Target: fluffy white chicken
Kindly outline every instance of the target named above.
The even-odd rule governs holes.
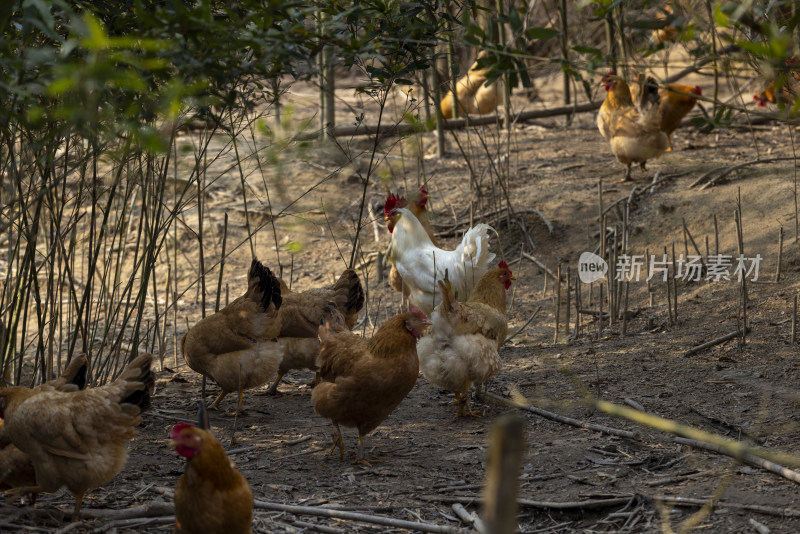
[[[420,339],[417,349],[422,373],[431,383],[455,393],[458,410],[455,417],[463,415],[476,415],[469,406],[468,391],[470,384],[481,384],[495,374],[502,367],[498,351],[506,338],[507,324],[505,315],[506,303],[506,292],[515,278],[505,262],[500,262],[499,266],[484,274],[468,301],[461,303],[454,300],[449,281],[439,281],[443,300],[432,314],[430,327],[424,337]]]
[[[405,208],[405,198],[389,195],[386,200],[384,210],[388,228],[392,235],[389,260],[395,267],[409,290],[409,301],[429,316],[440,300],[437,282],[445,279],[446,272],[456,298],[461,301],[468,299],[474,287],[488,269],[495,256],[489,249],[489,231],[493,231],[491,226],[481,223],[469,229],[456,249],[452,251],[444,250],[433,245],[423,226],[410,210]]]

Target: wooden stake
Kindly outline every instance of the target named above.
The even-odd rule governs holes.
[[[778,246],[779,250],[778,256],[777,267],[775,278],[775,282],[779,282],[781,273],[782,261],[783,236],[784,234],[782,225],[779,229],[779,242]]]
[[[672,308],[672,300],[671,283],[669,277],[669,268],[667,264],[666,283],[667,293],[668,313],[670,326],[674,323],[673,319]],[[665,245],[664,250],[664,256],[667,257],[667,248]]]
[[[580,320],[580,310],[582,306],[581,297],[580,284],[580,280],[577,275],[575,278],[575,305],[576,309],[575,320],[575,333],[574,338],[577,339],[580,334],[580,329],[581,325]]]
[[[629,283],[627,280],[624,284],[625,288],[624,295],[623,320],[622,325],[622,335],[625,336],[627,335],[628,306],[629,287]]]
[[[487,531],[493,534],[511,534],[516,533],[518,504],[517,502],[519,473],[523,454],[525,449],[524,436],[525,419],[515,415],[506,415],[497,420],[491,431],[484,496],[484,520]]]
[[[566,326],[566,338],[569,339],[570,330],[569,326],[570,326],[571,297],[571,292],[570,290],[571,286],[570,271],[569,267],[567,267],[566,290],[566,304],[565,302],[566,312],[565,324]],[[577,336],[577,329],[576,334]]]
[[[597,339],[599,340],[601,336],[602,331],[603,315],[603,286],[602,281],[599,285],[599,298],[598,300],[599,304],[599,308],[597,334]]]
[[[672,262],[673,270],[672,274],[673,294],[674,302],[673,307],[674,319],[677,324],[678,318],[678,300],[677,279],[676,277],[677,273],[674,240],[672,243]]]
[[[555,304],[555,325],[554,344],[558,344],[559,325],[560,321],[561,299],[561,266],[559,263],[557,270],[557,288],[555,292],[556,301]]]
[[[793,308],[791,334],[791,343],[794,345],[796,342],[796,334],[797,318],[798,302],[798,298],[795,293],[793,301]]]
[[[650,277],[649,278],[651,262],[652,263],[649,252],[649,249],[646,249],[646,265],[648,273],[647,283],[647,287],[649,298],[649,306],[651,309],[654,305],[654,291],[652,287]]]
[[[715,248],[715,255],[719,255],[719,236],[718,223],[716,214],[713,215],[714,226]]]

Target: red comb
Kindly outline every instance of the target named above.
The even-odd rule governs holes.
[[[702,96],[702,91],[700,86],[695,86],[695,91],[697,95]]]
[[[179,436],[182,430],[190,427],[194,427],[195,425],[185,422],[181,422],[174,425],[171,432],[170,436],[172,440],[176,440]]]
[[[424,322],[427,321],[427,317],[424,312],[423,312],[418,308],[412,304],[410,304],[409,307],[409,311],[413,312],[420,320]]]
[[[404,197],[395,195],[393,194],[389,194],[386,199],[384,207],[384,212],[387,217],[393,211],[398,208],[406,206],[406,201]]]
[[[429,197],[429,193],[428,192],[425,188],[424,186],[420,186],[418,191],[419,193],[419,198],[416,202],[417,206],[423,207],[425,206]]]
[[[505,261],[501,261],[498,265],[499,268],[504,268],[502,269],[510,270],[507,263]]]

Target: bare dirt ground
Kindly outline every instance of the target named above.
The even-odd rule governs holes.
[[[647,174],[635,170],[633,183],[615,184],[624,172],[595,128],[593,114],[583,114],[565,128],[563,117],[515,126],[508,159],[483,156],[482,139],[492,148],[500,139],[496,126],[457,132],[484,196],[470,195],[470,169],[450,136],[448,157],[436,159],[433,133],[394,146],[367,192],[379,215],[380,237],[375,243],[371,226],[364,229],[364,258],[369,259],[367,332],[399,309],[399,299],[376,273],[374,259],[390,242],[379,213],[387,189],[403,191],[424,180],[430,193],[433,222],[451,248],[468,225],[471,199],[475,218],[495,224],[501,239],[492,245],[503,253],[518,279],[509,294],[509,332],[514,332],[541,306],[534,321],[502,349],[503,369],[489,384],[488,392],[506,397],[515,389],[540,407],[587,422],[637,432],[634,440],[561,424],[529,412],[474,398],[481,417],[453,420],[452,396],[420,378],[409,396],[367,440],[368,455],[380,461],[369,466],[353,464],[357,441],[355,431],[345,429],[346,460],[329,454],[331,424],[315,415],[310,400],[310,371],[288,374],[276,398],[264,395],[265,388],[245,393],[246,414],[238,419],[234,444],[229,444],[235,418],[221,412],[211,413],[212,429],[229,450],[242,450],[231,456],[261,501],[333,508],[462,528],[450,505],[457,502],[479,513],[489,434],[494,419],[511,412],[524,417],[527,448],[520,475],[520,532],[659,532],[676,529],[700,508],[694,500],[676,504],[674,499],[720,499],[710,516],[699,518],[697,530],[707,532],[753,532],[753,520],[774,532],[800,532],[800,493],[797,484],[761,468],[675,442],[672,435],[592,410],[581,401],[585,392],[620,405],[632,399],[650,413],[726,437],[800,455],[796,385],[800,371],[797,346],[790,343],[792,300],[800,285],[800,256],[794,233],[794,163],[781,161],[742,168],[714,187],[701,191],[689,185],[707,171],[765,156],[792,156],[791,134],[785,125],[715,131],[707,135],[690,128],[675,133],[675,151],[649,164]],[[559,262],[575,271],[580,252],[593,251],[598,241],[598,180],[605,206],[649,184],[656,172],[667,179],[637,197],[630,210],[631,253],[660,252],[666,245],[684,253],[682,219],[705,255],[706,236],[715,251],[714,215],[718,220],[720,253],[737,254],[733,216],[737,195],[741,193],[745,256],[762,255],[758,282],[749,284],[748,321],[752,328],[744,347],[734,339],[684,358],[685,350],[738,329],[739,287],[735,281],[679,282],[677,323],[669,324],[665,284],[654,283],[652,307],[644,280],[630,284],[629,307],[634,312],[623,337],[619,320],[601,330],[584,314],[578,338],[554,344],[553,281],[521,254],[524,238],[517,225],[482,215],[506,205],[489,165],[491,159],[512,170],[507,184],[513,208],[522,214],[536,248],[523,248],[554,270]],[[364,157],[289,207],[290,202],[344,162],[337,148],[312,148],[283,162],[279,192],[272,191],[273,212],[284,208],[291,215],[278,219],[277,240],[301,244],[290,269],[289,253],[282,249],[280,260],[299,289],[327,283],[345,267],[336,244],[347,260],[362,187],[356,172],[365,168]],[[171,498],[159,488],[174,488],[184,461],[166,447],[170,427],[178,420],[194,420],[201,378],[169,355],[158,377],[156,397],[131,448],[128,465],[113,481],[85,496],[84,509],[122,509]],[[385,532],[402,530],[366,523],[256,510],[255,532]],[[209,215],[219,226],[225,211],[231,216],[228,243],[244,243],[244,216],[234,209],[242,193],[238,173],[230,172],[209,188]],[[124,524],[89,518],[74,531],[171,531],[170,523],[141,521]],[[232,299],[241,292],[251,251],[245,243],[229,259],[225,269]],[[59,513],[23,519],[18,503],[1,507],[8,523],[46,530],[65,525]],[[175,331],[178,338],[200,314],[194,288],[184,295]],[[255,252],[269,266],[278,264],[270,225],[256,235]],[[37,510],[71,509],[72,497],[64,491],[40,497]],[[249,176],[254,217],[266,220],[260,177]],[[350,124],[359,102],[343,89],[339,124]],[[369,139],[338,140],[353,155],[369,148]],[[776,284],[779,227],[786,229],[781,278]],[[301,107],[316,96],[310,87],[287,95]],[[523,212],[537,208],[554,224],[552,233],[537,215]],[[541,97],[552,108],[560,103],[544,90]],[[192,259],[194,243],[186,242],[184,253]],[[414,156],[414,143],[421,143],[422,160]],[[618,222],[615,210],[610,211],[609,228]],[[584,307],[588,307],[589,288],[583,285]],[[227,399],[222,406],[231,411],[235,401]]]

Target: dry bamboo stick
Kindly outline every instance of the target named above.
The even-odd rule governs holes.
[[[712,340],[697,346],[691,348],[684,352],[683,356],[686,357],[690,356],[705,349],[725,342],[735,338],[742,335],[741,331],[738,330],[731,333]]]
[[[519,474],[522,458],[525,448],[524,432],[525,420],[516,415],[505,415],[496,422],[491,431],[486,480],[484,491],[484,518],[487,532],[494,534],[512,534],[516,531],[517,521],[517,500],[519,481]]]
[[[578,428],[582,428],[620,437],[637,440],[639,439],[638,433],[630,431],[613,428],[578,420],[541,409],[532,405],[527,405],[508,399],[501,397],[489,392],[484,396],[504,405],[527,410],[540,416],[565,424]]]
[[[776,474],[796,483],[800,483],[800,472],[795,471],[768,460],[749,454],[743,454],[740,459],[745,463],[759,467]],[[690,446],[694,448],[698,448],[737,458],[731,451],[713,444],[691,439],[678,437],[674,437],[673,440],[678,443]]]

